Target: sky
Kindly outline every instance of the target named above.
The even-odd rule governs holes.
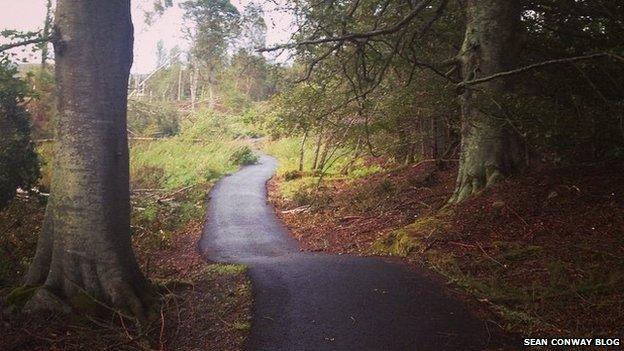
[[[177,5],[168,10],[153,24],[148,26],[145,22],[145,12],[152,8],[153,0],[132,0],[132,12],[135,29],[134,62],[132,73],[148,73],[155,69],[157,60],[156,49],[158,41],[162,39],[167,50],[177,46],[184,50],[189,45],[184,38],[182,30],[184,23],[182,12]],[[46,0],[0,0],[0,30],[9,29],[14,29],[26,31],[34,31],[42,28],[45,17],[45,8]],[[265,18],[268,27],[267,38],[267,46],[288,41],[291,32],[290,25],[291,19],[288,15],[271,10],[267,5],[263,5],[266,13]],[[230,0],[241,11],[251,0]],[[37,56],[25,56],[29,61],[38,62]],[[276,60],[283,60],[279,56]]]

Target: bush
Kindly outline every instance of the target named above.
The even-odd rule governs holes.
[[[257,163],[258,158],[249,147],[245,145],[238,148],[234,151],[231,157],[231,161],[235,164],[240,165],[248,165]]]
[[[29,90],[25,82],[17,78],[17,69],[6,59],[1,59],[0,64],[0,133],[1,137],[0,142],[0,209],[4,208],[14,196],[18,187],[28,189],[34,185],[39,176],[39,161],[30,138],[30,128],[29,115],[23,105],[24,99],[29,95]]]

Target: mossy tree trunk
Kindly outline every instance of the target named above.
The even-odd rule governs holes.
[[[26,310],[67,309],[73,297],[84,294],[141,318],[145,317],[152,300],[151,287],[139,268],[132,249],[130,235],[129,170],[128,146],[126,131],[127,93],[129,73],[132,61],[133,29],[130,14],[130,0],[86,1],[58,0],[55,18],[55,65],[58,88],[58,137],[50,199],[47,208],[42,232],[34,260],[26,276],[25,285],[40,287],[26,306]]]
[[[454,203],[460,202],[476,192],[494,183],[523,166],[523,154],[518,137],[511,129],[496,100],[510,90],[511,80],[502,78],[489,81],[478,85],[465,87],[459,98],[462,116],[461,145],[459,172],[455,191],[449,202]],[[463,45],[459,56],[464,82],[487,76],[512,68],[518,53],[518,42],[521,8],[518,1],[483,0],[466,0],[464,4],[466,11],[466,30]]]

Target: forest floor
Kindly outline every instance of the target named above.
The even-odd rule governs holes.
[[[620,337],[624,326],[624,242],[624,170],[621,164],[553,169],[521,175],[502,182],[456,206],[444,206],[454,186],[457,166],[448,163],[442,171],[433,162],[423,162],[411,166],[389,169],[361,177],[332,177],[318,185],[317,178],[309,175],[301,178],[278,175],[269,184],[270,199],[275,204],[278,213],[305,250],[364,255],[384,255],[397,256],[413,264],[426,266],[440,274],[457,290],[469,293],[474,301],[497,314],[502,328],[531,337],[554,336]],[[383,166],[382,160],[369,159],[368,163]]]
[[[134,248],[143,270],[159,289],[162,299],[159,319],[140,330],[129,320],[121,318],[116,312],[91,306],[82,306],[84,313],[70,315],[26,315],[7,313],[5,298],[14,287],[19,285],[19,281],[28,265],[28,259],[33,256],[44,212],[44,201],[34,197],[17,199],[0,214],[0,317],[0,350],[83,350],[87,344],[92,350],[241,350],[249,332],[252,300],[250,285],[244,265],[211,264],[204,261],[197,250],[197,244],[204,224],[206,187],[200,186],[178,192],[140,192],[133,196],[133,233]]]

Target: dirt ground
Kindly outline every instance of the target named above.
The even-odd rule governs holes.
[[[431,161],[389,170],[358,179],[327,180],[320,188],[303,187],[295,196],[284,196],[284,187],[290,186],[286,180],[277,177],[270,182],[270,197],[278,213],[306,250],[369,255],[392,255],[414,264],[424,264],[451,282],[456,287],[469,293],[499,316],[506,329],[528,335],[622,336],[624,313],[624,193],[624,168],[621,163],[615,164],[546,169],[513,177],[492,187],[456,206],[444,206],[454,187],[456,168],[451,162],[441,170]],[[300,199],[312,199],[306,206]]]
[[[175,199],[157,204],[154,216],[134,216],[133,223],[135,232],[133,236],[135,251],[143,269],[158,289],[162,303],[158,310],[160,317],[150,324],[139,327],[131,320],[121,317],[118,313],[102,308],[69,315],[26,315],[5,312],[7,294],[17,285],[33,254],[43,215],[44,203],[36,198],[20,198],[0,214],[0,249],[2,254],[0,284],[0,350],[84,350],[87,344],[90,350],[242,350],[249,331],[252,300],[249,280],[246,275],[244,266],[211,264],[204,261],[198,253],[197,242],[201,234],[204,218],[195,214],[203,213],[203,200],[200,196],[196,210],[191,217],[181,222],[173,219],[181,213],[175,209],[189,202],[185,194],[178,194]],[[136,208],[154,200],[152,196],[142,195],[134,200]]]

